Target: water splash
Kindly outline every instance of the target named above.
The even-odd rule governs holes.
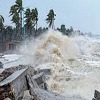
[[[95,69],[84,61],[87,60],[91,60],[92,56],[94,60],[94,56],[91,54],[93,54],[95,50],[94,49],[94,45],[96,44],[92,44],[92,42],[89,38],[79,37],[69,37],[62,35],[63,34],[57,31],[50,31],[41,36],[37,39],[29,41],[27,45],[27,47],[21,47],[21,52],[25,54],[30,56],[31,60],[31,63],[35,68],[40,66],[44,67],[45,66],[51,69],[51,76],[49,80],[47,82],[50,90],[57,92],[64,95],[78,96],[82,98],[87,98],[85,99],[91,100],[93,96],[93,93],[95,89],[100,89],[100,84],[99,86],[100,80],[98,80],[99,75],[99,71],[95,68]]]

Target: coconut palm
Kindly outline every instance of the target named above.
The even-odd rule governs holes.
[[[14,33],[14,28],[13,30],[12,26],[6,26],[5,29],[4,34],[5,32],[5,36],[6,40],[5,38],[6,41],[11,41],[13,37]]]
[[[20,32],[19,32],[21,36],[22,34],[22,11],[23,9],[22,4],[22,0],[16,0],[15,4],[12,6],[11,7],[10,12],[10,16],[12,16],[12,22],[15,23],[16,27]],[[18,31],[17,30],[17,32],[18,32]]]
[[[38,12],[37,8],[32,9],[32,13],[31,11],[32,16],[32,20],[34,24],[35,27],[36,25],[35,30],[35,35],[36,37],[37,28],[38,22],[37,24],[38,20]]]
[[[37,32],[37,27],[38,17],[38,13],[37,8],[31,10],[28,8],[27,10],[26,8],[25,17],[25,22],[26,24],[25,25],[27,30],[30,30],[27,32],[31,33],[32,28],[35,26],[36,26],[36,30]]]
[[[51,26],[53,30],[54,26],[54,22],[56,14],[54,13],[53,9],[51,9],[48,14],[47,17],[47,19],[46,20],[49,25],[49,28],[51,28]]]
[[[4,26],[4,25],[3,22],[4,24],[4,19],[2,15],[0,15],[0,32],[1,32]]]
[[[37,8],[36,8],[32,10],[33,18],[36,28],[36,32],[37,31],[37,27],[38,17],[38,12]]]
[[[25,18],[24,16],[25,20],[25,26],[27,33],[31,33],[32,23],[31,11],[28,7],[25,12]]]
[[[1,43],[3,43],[4,37],[4,28],[5,30],[4,23],[4,19],[2,15],[0,15],[0,39]],[[2,48],[1,47],[1,49],[2,49]]]
[[[12,17],[11,21],[14,23],[15,23],[16,27],[16,33],[19,33],[20,25],[19,18],[19,14],[17,13],[15,13]]]
[[[19,15],[19,19],[21,20],[19,20],[21,25],[20,27],[22,28],[22,11],[23,9],[22,4],[22,0],[16,0],[16,4],[14,6],[16,11]]]

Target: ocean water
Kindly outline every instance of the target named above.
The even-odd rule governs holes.
[[[57,31],[49,31],[34,41],[34,40],[29,41],[27,45],[28,46],[22,46],[20,50],[22,54],[29,56],[30,56],[30,62],[33,66],[34,68],[38,67],[50,68],[51,70],[51,75],[49,80],[47,81],[49,90],[59,93],[65,96],[75,97],[79,97],[82,100],[90,100],[93,98],[94,94],[94,90],[96,90],[100,91],[100,77],[99,79],[100,73],[100,41],[99,37],[78,36],[74,37],[68,37]]]

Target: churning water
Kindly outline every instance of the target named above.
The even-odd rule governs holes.
[[[25,54],[30,55],[31,60],[30,62],[35,66],[33,67],[37,67],[41,66],[45,68],[45,66],[51,69],[51,75],[49,80],[47,81],[49,89],[52,91],[54,91],[61,94],[65,96],[73,96],[81,98],[83,100],[83,98],[89,100],[90,100],[93,98],[94,92],[95,89],[100,90],[100,77],[99,79],[100,73],[100,44],[99,40],[84,36],[70,37],[68,37],[57,31],[50,31],[44,34],[34,41],[35,40],[31,40],[24,48],[22,45],[21,49],[21,53],[22,52]]]

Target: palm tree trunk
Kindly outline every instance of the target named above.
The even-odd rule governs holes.
[[[37,22],[36,20],[36,33],[37,31],[37,26],[38,28]]]
[[[22,40],[22,34],[23,36],[22,31],[22,10],[20,13],[20,40]]]
[[[37,22],[36,20],[36,24],[35,35],[36,38],[37,29],[37,25],[38,27]]]
[[[1,38],[2,50],[1,50],[3,53],[3,31],[1,31]]]
[[[52,29],[54,29],[54,19],[52,22]]]

